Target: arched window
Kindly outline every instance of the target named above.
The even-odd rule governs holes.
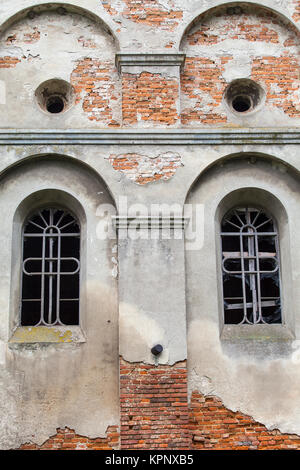
[[[221,225],[222,260],[224,319],[225,324],[266,324],[282,322],[280,285],[280,268],[278,234],[275,221],[261,209],[248,207],[239,207],[230,211],[223,217]]]
[[[70,213],[62,208],[54,207],[48,207],[37,211],[26,220],[23,229],[22,295],[21,304],[21,326],[79,325],[79,285],[80,263],[80,228],[78,220]]]

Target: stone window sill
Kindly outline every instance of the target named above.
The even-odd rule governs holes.
[[[15,329],[9,342],[11,344],[21,344],[44,343],[44,344],[51,343],[57,343],[61,344],[66,343],[83,343],[87,341],[80,326],[36,326],[38,327],[30,326],[25,327],[18,327]]]
[[[293,341],[295,337],[291,330],[285,325],[279,324],[270,324],[266,325],[262,324],[256,325],[248,325],[245,324],[241,325],[224,325],[221,334],[221,340],[228,341],[250,340],[257,341],[264,341],[268,342],[275,341]]]

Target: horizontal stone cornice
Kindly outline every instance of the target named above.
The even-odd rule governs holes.
[[[112,218],[114,226],[119,230],[124,229],[131,230],[148,229],[179,229],[184,230],[189,222],[189,219],[185,217],[163,216],[138,216],[134,217],[126,216],[113,216]]]
[[[300,130],[294,129],[245,129],[236,130],[196,129],[165,129],[161,130],[145,129],[124,129],[84,130],[80,129],[76,130],[4,130],[0,130],[0,145],[103,145],[245,145],[249,144],[258,145],[277,145],[300,144]]]

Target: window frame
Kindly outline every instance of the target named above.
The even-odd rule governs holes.
[[[25,275],[36,277],[38,276],[41,280],[40,313],[40,320],[35,324],[26,326],[60,326],[64,327],[69,326],[78,326],[80,323],[80,271],[81,267],[80,256],[81,230],[80,222],[76,216],[67,209],[52,204],[42,207],[28,215],[24,222],[22,229],[22,276],[20,288],[21,292],[20,299],[19,322],[20,326],[24,326],[23,319],[23,303],[30,300],[23,298],[23,288]],[[69,324],[63,322],[60,317],[60,302],[62,301],[60,293],[63,282],[61,278],[63,274],[61,270],[61,262],[66,259],[61,256],[61,242],[64,237],[69,236],[62,232],[62,227],[59,227],[59,221],[63,222],[65,216],[70,216],[73,220],[72,224],[74,223],[79,226],[79,231],[76,235],[80,240],[78,253],[79,257],[76,261],[76,272],[67,274],[74,275],[79,274],[78,285],[78,299],[72,299],[78,301],[78,322]],[[38,239],[42,237],[42,252],[40,258],[32,257],[24,258],[25,238],[34,238]],[[53,286],[53,277],[57,279],[56,306],[56,320],[49,322],[49,317],[53,319],[53,305],[48,305],[48,322],[45,317],[46,284],[48,283],[49,291]],[[29,223],[35,224],[31,219],[39,215],[46,226],[41,234],[25,233],[26,228]],[[57,235],[52,235],[58,239],[57,257],[55,257],[55,252],[51,253],[51,236],[46,233],[49,230],[56,229]],[[27,263],[31,261],[41,261],[41,273],[28,273]],[[50,225],[51,217],[55,216],[55,212],[63,212],[61,218],[56,225]],[[47,261],[49,264],[49,270],[52,271],[54,267],[54,263],[57,262],[57,273],[51,275],[45,271]],[[48,239],[49,241],[49,255],[54,259],[46,258]],[[43,211],[49,211],[49,222],[43,215]],[[68,258],[75,261],[75,257]],[[73,234],[74,239],[76,234]],[[33,300],[38,301],[38,299]]]
[[[219,317],[220,339],[226,343],[238,343],[246,340],[263,342],[265,341],[272,342],[293,341],[295,338],[295,323],[293,299],[293,282],[291,272],[290,231],[288,217],[285,207],[277,197],[265,189],[257,187],[241,187],[230,192],[219,201],[215,214],[216,258]],[[278,236],[278,244],[280,267],[281,313],[281,324],[256,324],[252,325],[242,324],[224,324],[224,318],[223,293],[222,256],[221,233],[221,224],[223,217],[235,207],[244,205],[261,209],[272,217],[276,224]]]
[[[85,212],[82,206],[75,197],[61,189],[44,189],[29,195],[20,203],[15,212],[12,230],[12,255],[11,278],[10,323],[9,324],[10,336],[9,343],[11,347],[22,345],[38,343],[49,344],[58,343],[62,344],[67,343],[86,343],[86,337],[84,332],[85,324],[85,309],[86,299],[84,293],[81,288],[85,278],[86,262],[86,219]],[[45,206],[57,206],[69,213],[74,215],[80,227],[80,262],[81,266],[79,280],[80,297],[79,304],[79,325],[58,325],[48,326],[44,325],[34,326],[21,326],[21,317],[22,280],[23,240],[23,227],[30,216]]]
[[[221,219],[220,240],[221,245],[222,261],[221,265],[222,275],[226,274],[240,274],[242,278],[242,301],[243,317],[240,322],[226,322],[225,304],[226,300],[224,293],[224,275],[222,282],[223,310],[223,321],[225,325],[231,325],[235,324],[240,325],[248,324],[253,326],[257,324],[261,325],[282,324],[282,303],[281,262],[280,255],[279,236],[276,219],[266,211],[260,207],[252,206],[253,207],[239,205],[230,209]],[[264,298],[261,294],[263,280],[260,275],[268,272],[260,269],[260,261],[264,259],[271,259],[275,262],[276,268],[272,271],[268,271],[269,274],[276,273],[278,281],[278,297],[280,308],[280,322],[268,322],[264,320],[263,309],[266,302]],[[259,237],[268,235],[275,238],[274,242],[275,252],[275,256],[265,256],[259,253]],[[223,237],[235,237],[239,239],[240,256],[225,256],[223,248]],[[241,224],[240,231],[232,229],[232,233],[221,231],[226,218],[239,211],[245,212],[245,223],[237,213],[236,217],[240,220],[236,222]],[[234,271],[230,271],[225,268],[225,262],[233,259],[240,260],[241,264],[240,270]],[[273,232],[262,233],[256,230],[256,229],[265,224],[271,220],[273,228]],[[251,300],[247,301],[246,282],[247,275],[253,286],[253,290],[251,293]],[[245,257],[245,249],[241,250],[241,246],[246,238],[249,250],[248,257]],[[255,225],[256,220],[259,220],[260,215],[266,216],[267,220],[257,227]],[[253,314],[253,321],[250,320],[251,314],[247,313],[249,308],[252,308]],[[258,212],[252,221],[250,219],[252,212]],[[254,242],[252,249],[252,257],[250,246],[251,236]],[[248,271],[245,266],[248,260]],[[247,215],[249,215],[249,219],[247,222]],[[232,221],[227,222],[233,225]],[[276,300],[272,300],[276,305]],[[243,232],[246,227],[247,231]]]

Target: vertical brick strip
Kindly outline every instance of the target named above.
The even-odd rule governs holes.
[[[121,420],[121,449],[125,450],[134,449],[189,449],[191,446],[189,428],[189,422],[187,388],[187,375],[186,362],[180,362],[173,366],[165,365],[156,366],[139,363],[129,363],[120,358],[120,398]]]

